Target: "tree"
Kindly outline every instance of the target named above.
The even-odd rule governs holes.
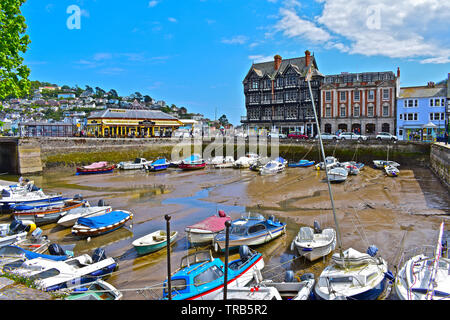
[[[111,89],[108,93],[108,99],[116,99],[118,98],[118,94],[116,90],[115,89]]]
[[[103,98],[104,94],[106,93],[105,90],[101,89],[103,88],[97,87],[95,89],[96,93],[95,91],[95,96],[98,98]]]
[[[23,64],[24,58],[20,55],[27,52],[28,46],[31,42],[28,35],[25,34],[27,27],[25,20],[21,12],[20,6],[27,0],[9,0],[0,2],[0,94],[0,101],[10,96],[20,97],[29,94],[30,82],[28,78],[30,74],[30,70],[27,66]]]
[[[225,114],[221,116],[218,120],[221,125],[224,126],[229,124],[229,122]]]
[[[144,102],[146,103],[150,103],[154,100],[148,95],[144,95]]]

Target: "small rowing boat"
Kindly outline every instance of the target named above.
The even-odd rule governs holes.
[[[133,214],[127,211],[114,211],[107,213],[103,215],[92,217],[85,217],[79,218],[75,225],[73,226],[72,230],[72,234],[82,237],[90,237],[102,235],[113,231],[119,228],[124,226],[126,222],[132,219]]]
[[[154,232],[135,240],[132,244],[136,250],[139,255],[143,255],[154,252],[158,251],[167,246],[167,234],[164,230],[159,230]],[[170,244],[172,244],[176,238],[178,233],[177,231],[172,231],[170,237]]]
[[[98,174],[109,173],[113,172],[116,166],[115,164],[110,164],[107,162],[102,161],[104,162],[100,162],[92,163],[91,165],[80,167],[77,168],[77,172],[76,173],[77,175],[88,174]]]

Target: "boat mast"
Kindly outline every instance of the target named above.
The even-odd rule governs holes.
[[[439,236],[438,238],[438,242],[435,253],[432,267],[427,291],[426,300],[432,300],[434,293],[434,289],[436,285],[435,280],[442,251],[442,240],[444,228],[444,222],[442,222],[440,228]]]
[[[331,185],[328,175],[328,171],[326,161],[326,157],[324,149],[323,144],[320,127],[318,119],[315,105],[314,98],[310,82],[310,78],[312,77],[312,62],[308,69],[307,74],[305,78],[308,84],[310,96],[312,103],[315,120],[316,125],[318,133],[320,148],[321,153],[324,161],[324,165],[329,194],[335,223],[337,231],[337,241],[341,258],[343,259],[342,245],[341,238],[340,230],[336,214]]]

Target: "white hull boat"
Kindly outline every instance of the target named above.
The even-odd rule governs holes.
[[[259,158],[260,157],[256,154],[252,154],[250,153],[245,156],[246,157],[241,157],[235,161],[233,165],[234,167],[239,169],[242,168],[249,168],[252,164],[256,163]]]
[[[66,291],[69,291],[69,296],[64,299],[67,300],[121,300],[123,296],[123,294],[113,286],[107,282],[100,279],[96,280],[96,281],[83,285],[71,288],[70,290],[61,290],[62,293],[66,293]]]
[[[399,176],[400,171],[397,167],[390,165],[388,167],[387,165],[384,169],[387,175],[391,177],[395,177]]]
[[[329,300],[375,300],[380,298],[387,288],[387,282],[393,279],[392,275],[388,270],[387,262],[380,257],[359,252],[351,248],[343,252],[344,259],[341,258],[339,253],[332,254],[333,263],[325,268],[321,274],[315,287],[315,294],[318,299]]]
[[[137,158],[133,161],[120,162],[117,166],[118,169],[127,170],[136,170],[145,168],[146,165],[150,165],[152,162],[153,161],[149,161],[144,158]]]
[[[95,207],[83,207],[73,211],[67,214],[60,218],[57,222],[58,225],[65,227],[73,227],[76,223],[79,218],[84,217],[98,216],[112,211],[112,208],[109,206],[99,206]]]
[[[328,255],[335,249],[336,245],[336,232],[333,228],[329,228],[322,230],[315,230],[309,227],[301,227],[296,237],[291,244],[291,251],[297,251],[298,255],[304,257],[310,261],[314,261],[318,259]]]
[[[265,165],[261,168],[260,173],[261,175],[265,175],[276,174],[284,171],[286,167],[285,161],[281,162],[282,161],[272,160],[274,161],[270,161]]]
[[[325,158],[325,160],[326,166],[328,170],[335,168],[339,164],[338,160],[334,157],[333,156],[329,156]],[[319,162],[315,167],[316,169],[325,170],[324,162]]]
[[[347,170],[341,167],[336,167],[334,168],[329,170],[328,173],[328,178],[330,182],[338,183],[346,181],[348,174]]]
[[[227,156],[225,157],[217,157],[212,160],[210,164],[215,168],[219,169],[220,168],[228,168],[233,167],[235,160],[232,156]]]
[[[375,168],[382,169],[387,166],[391,166],[398,167],[400,166],[400,164],[394,161],[380,160],[373,160],[373,165],[374,163]]]

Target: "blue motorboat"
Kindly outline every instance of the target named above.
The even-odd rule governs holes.
[[[157,171],[166,170],[169,166],[170,163],[164,158],[163,159],[159,159],[145,166],[148,171]]]
[[[289,162],[288,167],[309,167],[314,165],[315,163],[315,161],[304,160],[300,160],[300,161],[294,163],[290,163]]]
[[[235,249],[243,245],[252,246],[264,244],[278,237],[286,232],[286,223],[283,223],[276,219],[273,215],[266,219],[263,215],[258,214],[256,215],[252,215],[244,216],[239,219],[232,221],[229,234],[229,249]],[[226,235],[225,230],[216,235],[213,241],[214,248],[216,252],[225,250],[225,243]]]
[[[214,259],[210,251],[198,251],[182,258],[180,267],[171,277],[171,298],[174,300],[215,300],[223,295],[225,265],[219,257]],[[228,263],[227,287],[242,287],[248,284],[264,267],[264,261],[261,254],[248,248],[247,246],[241,246],[239,250],[240,258]],[[166,279],[163,285],[163,299],[168,300],[168,284]]]

